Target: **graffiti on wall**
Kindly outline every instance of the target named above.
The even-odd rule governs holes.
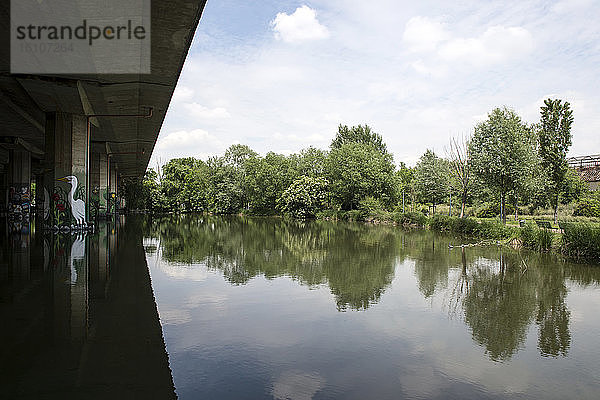
[[[50,215],[52,218],[51,222],[54,226],[54,228],[59,228],[67,225],[70,221],[70,206],[68,202],[68,196],[65,190],[62,187],[56,186],[50,200]]]
[[[100,211],[100,189],[98,186],[94,186],[91,191],[90,196],[89,202],[90,212],[90,218],[94,218],[93,219],[97,218]]]
[[[105,187],[100,189],[100,202],[99,207],[101,215],[102,214],[106,214],[108,209],[107,205],[109,197],[108,188]]]
[[[30,188],[26,185],[17,185],[9,187],[9,210],[8,208],[9,215],[12,219],[21,220],[24,216],[28,216],[30,211]]]

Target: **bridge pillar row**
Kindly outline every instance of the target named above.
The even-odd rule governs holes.
[[[125,199],[122,192],[122,185],[123,179],[121,175],[117,175],[117,186],[116,190],[117,194],[117,213],[121,210],[125,208]]]
[[[108,171],[109,165],[109,158],[105,150],[99,153],[99,215],[105,217],[108,211],[109,187],[109,175]]]
[[[46,124],[46,157],[44,161],[44,196],[47,206],[44,212],[45,225],[61,229],[67,227],[80,226],[88,221],[89,204],[88,204],[89,142],[86,116],[59,112],[47,113]]]
[[[35,213],[40,216],[37,220],[42,220],[44,211],[44,200],[45,202],[44,193],[44,172],[37,172],[33,176],[35,182]],[[33,214],[34,210],[31,210]]]
[[[89,217],[91,220],[95,220],[99,217],[100,183],[100,159],[99,154],[96,150],[92,144],[90,156],[89,180],[90,184],[89,199]]]
[[[107,212],[108,188],[109,183],[108,180],[108,156],[106,152],[106,148],[104,144],[95,144],[91,147],[90,164],[90,218],[95,219],[106,216]]]
[[[109,164],[109,195],[108,210],[108,214],[112,215],[116,214],[117,210],[117,169],[115,163],[111,162]]]

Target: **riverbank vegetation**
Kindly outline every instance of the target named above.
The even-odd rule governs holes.
[[[443,157],[428,148],[413,168],[402,163],[396,164],[382,137],[366,125],[352,126],[340,125],[328,151],[310,147],[288,156],[271,152],[263,156],[242,144],[231,145],[222,156],[212,157],[205,161],[194,158],[173,159],[164,165],[148,171],[142,181],[124,180],[123,188],[128,208],[156,212],[206,212],[216,214],[287,215],[297,218],[314,218],[383,221],[405,225],[428,226],[436,230],[483,238],[499,239],[518,238],[524,246],[544,250],[555,248],[572,257],[599,260],[600,237],[594,224],[600,221],[600,194],[591,192],[575,171],[568,168],[566,156],[571,140],[572,111],[568,102],[547,99],[540,111],[540,122],[527,124],[512,110],[505,107],[492,110],[485,121],[477,124],[470,136],[452,138]],[[558,232],[558,221],[585,222],[585,225],[572,224],[561,234],[534,224],[533,219],[547,219]]]

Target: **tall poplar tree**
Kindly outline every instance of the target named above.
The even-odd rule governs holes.
[[[559,198],[560,193],[565,181],[568,168],[566,157],[567,152],[572,143],[571,126],[573,122],[573,114],[568,102],[563,102],[559,99],[546,99],[541,109],[541,117],[538,136],[539,138],[539,153],[542,166],[547,173],[548,179],[547,192],[548,190],[551,204],[554,210],[554,222],[557,222]]]

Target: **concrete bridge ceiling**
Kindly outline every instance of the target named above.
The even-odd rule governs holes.
[[[152,108],[152,117],[101,117],[90,119],[93,125],[91,139],[93,144],[106,143],[121,176],[141,176],[145,171],[198,23],[206,1],[202,0],[152,1],[151,18],[151,73],[134,75],[10,75],[10,43],[9,2],[3,2],[0,6],[1,33],[0,80],[0,136],[21,138],[43,152],[45,137],[45,113],[57,111],[80,114],[147,114]]]

